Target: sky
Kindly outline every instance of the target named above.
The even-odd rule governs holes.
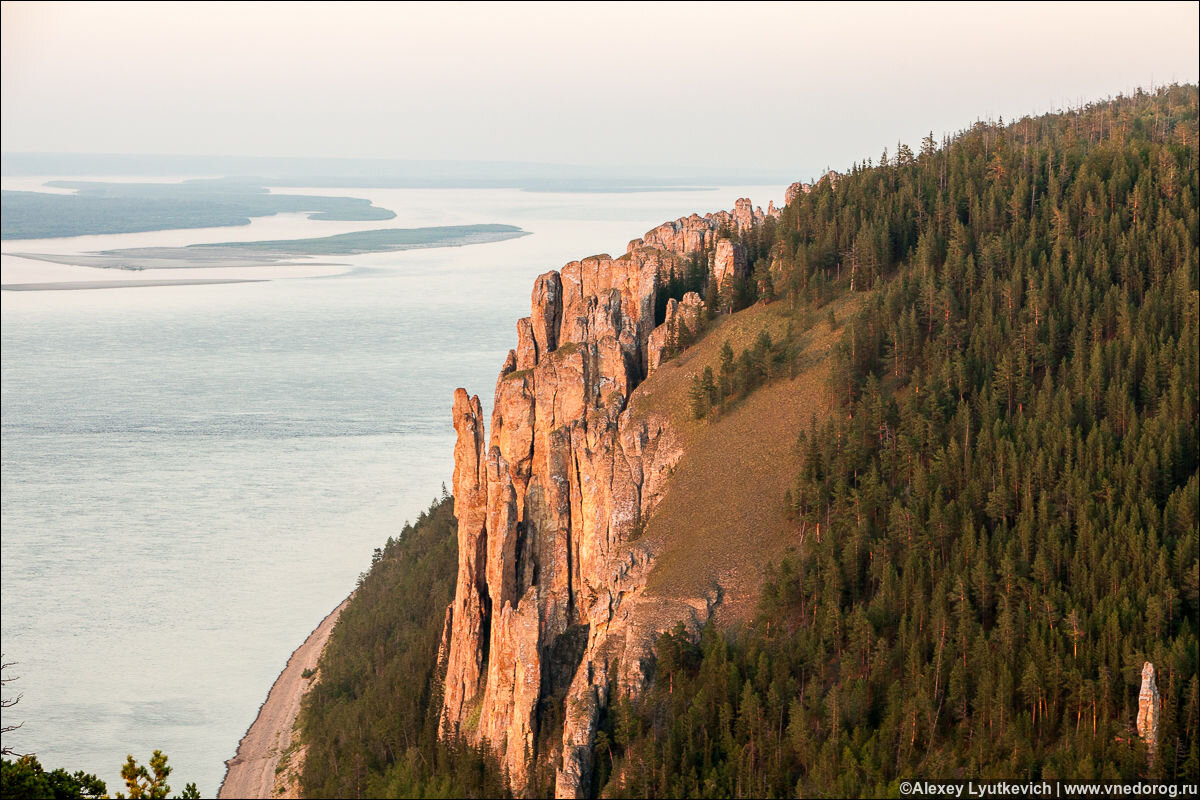
[[[528,161],[608,166],[704,166],[722,169],[842,168],[902,141],[916,147],[923,135],[958,131],[978,119],[1013,119],[1173,82],[1197,82],[1200,69],[1199,3],[934,4],[808,3],[264,3],[2,3],[0,128],[4,152],[82,152]]]

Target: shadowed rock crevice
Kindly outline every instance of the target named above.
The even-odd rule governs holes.
[[[554,641],[543,664],[543,679],[545,692],[549,695],[565,696],[585,654],[589,638],[589,626],[585,624],[572,624],[560,635]]]

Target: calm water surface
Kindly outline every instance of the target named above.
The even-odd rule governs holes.
[[[214,796],[229,758],[291,652],[352,588],[374,550],[450,483],[454,435],[450,418],[451,392],[463,385],[489,405],[496,373],[515,340],[515,319],[528,313],[533,277],[572,259],[600,252],[621,254],[627,241],[668,218],[731,206],[738,196],[780,202],[782,187],[726,187],[711,191],[629,194],[548,194],[501,190],[285,190],[368,197],[399,215],[388,223],[317,222],[294,214],[255,220],[251,226],[5,243],[4,251],[73,252],[121,247],[314,236],[385,227],[487,223],[515,223],[534,235],[495,244],[341,258],[347,267],[281,271],[265,283],[78,291],[2,292],[2,492],[0,501],[3,651],[24,697],[3,723],[25,722],[4,744],[37,753],[44,765],[97,773],[116,792],[121,764],[129,752],[144,763],[156,747],[169,755],[174,789],[195,780],[203,795]],[[96,279],[95,271],[4,257],[4,282]],[[208,277],[207,271],[175,270],[164,277]],[[150,271],[114,277],[145,279]]]

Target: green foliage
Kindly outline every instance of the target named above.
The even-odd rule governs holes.
[[[78,771],[72,774],[61,768],[46,772],[34,755],[26,755],[14,760],[4,759],[0,765],[0,796],[8,800],[84,800],[107,797],[105,782],[93,775]],[[167,764],[168,757],[156,749],[149,763],[150,769],[138,765],[131,754],[121,771],[130,799],[158,800],[169,796],[170,788],[165,781],[172,770]],[[188,783],[179,798],[200,798],[199,793],[194,783]],[[126,794],[118,793],[116,798],[125,798]]]
[[[78,771],[72,774],[61,768],[46,772],[35,756],[27,755],[14,760],[4,759],[0,762],[0,796],[14,800],[62,800],[106,797],[106,784],[94,775]]]
[[[660,276],[656,276],[655,326],[663,325],[666,320],[666,311],[671,300],[680,301],[691,291],[703,295],[708,279],[707,255],[702,252],[693,254],[688,260],[681,276],[672,267],[665,280]],[[662,362],[668,361],[688,347],[702,335],[707,317],[698,320],[692,328],[672,320],[669,324],[667,341],[662,352]]]
[[[596,790],[612,796],[766,796],[894,794],[899,779],[915,775],[1195,781],[1200,774],[1200,688],[1197,628],[1200,611],[1200,476],[1197,420],[1200,415],[1200,236],[1196,87],[1174,87],[1009,125],[979,123],[937,148],[930,137],[915,160],[907,147],[878,167],[857,167],[834,188],[824,181],[785,210],[773,249],[787,294],[816,304],[839,292],[872,292],[860,314],[843,322],[833,379],[841,410],[800,440],[801,468],[786,498],[802,550],[768,573],[757,624],[733,639],[706,630],[696,657],[683,658],[677,640],[660,640],[655,682],[636,705],[616,707],[603,722]],[[1133,731],[1141,664],[1153,661],[1163,702],[1158,751],[1152,761]],[[741,360],[726,347],[718,389],[736,391]]]
[[[744,349],[736,358],[730,342],[726,341],[720,350],[719,377],[709,365],[700,375],[694,376],[689,391],[690,408],[694,419],[704,419],[714,410],[723,411],[761,386],[789,371],[789,365],[794,360],[793,342],[790,336],[775,344],[768,333],[764,328],[759,334],[753,346]]]
[[[320,679],[306,695],[299,720],[304,743],[308,746],[301,783],[304,797],[501,797],[505,788],[491,757],[459,742],[441,743],[437,738],[442,689],[436,658],[446,611],[452,598],[457,568],[457,541],[452,499],[444,495],[411,525],[406,525],[398,538],[390,538],[361,581],[355,595],[340,616],[319,664]]]
[[[702,374],[694,376],[689,391],[690,407],[693,419],[706,419],[717,400],[718,392],[712,367],[705,367]]]
[[[708,281],[708,261],[706,253],[700,252],[688,257],[682,276],[672,267],[665,281],[660,277],[656,292],[655,315],[655,326],[663,324],[668,303],[672,298],[679,302],[689,292],[695,292],[703,297]]]
[[[126,784],[130,800],[137,800],[141,798],[148,800],[160,800],[167,797],[171,787],[165,781],[173,769],[167,765],[168,758],[159,750],[155,750],[149,762],[149,769],[143,765],[138,765],[132,754],[128,755],[126,763],[122,766],[121,775]],[[118,798],[123,798],[124,794],[117,794]],[[190,789],[195,787],[189,783]]]

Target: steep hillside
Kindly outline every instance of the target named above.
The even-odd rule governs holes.
[[[798,435],[801,465],[785,497],[805,544],[764,585],[757,623],[734,637],[709,628],[698,645],[686,632],[658,639],[656,678],[639,699],[615,705],[600,725],[594,791],[613,796],[697,796],[896,795],[902,779],[914,776],[1195,781],[1200,774],[1200,685],[1196,626],[1200,625],[1200,464],[1198,458],[1200,287],[1196,87],[1175,87],[1005,126],[979,123],[950,140],[854,169],[834,186],[795,195],[779,223],[771,274],[795,292],[866,290],[861,311],[848,320],[830,366],[836,412]]]
[[[1200,560],[1198,431],[1200,238],[1196,87],[1174,87],[1006,125],[980,122],[939,144],[933,139],[788,190],[788,207],[763,213],[741,199],[732,211],[668,222],[631,243],[623,257],[594,256],[540,277],[497,386],[490,426],[477,397],[455,395],[457,573],[436,662],[427,665],[426,738],[439,731],[434,782],[470,774],[532,796],[762,796],[895,794],[904,776],[1196,780],[1200,773]],[[431,761],[413,750],[367,757],[366,771],[412,770]]]
[[[830,354],[837,337],[826,314],[795,314],[791,303],[777,302],[718,317],[700,340],[651,375],[630,397],[631,415],[665,413],[681,439],[683,453],[672,471],[669,488],[652,516],[646,522],[642,545],[657,555],[647,578],[647,598],[702,597],[711,600],[720,624],[748,622],[754,613],[765,566],[801,543],[796,525],[788,519],[783,499],[801,462],[795,435],[815,420],[825,418],[835,404],[828,388]],[[792,349],[780,375],[723,413],[695,419],[691,410],[690,392],[694,378],[707,367],[719,369],[721,347],[727,342],[735,353],[750,348],[765,330],[774,342],[789,342]],[[844,317],[858,302],[848,297],[833,303],[827,310]]]

